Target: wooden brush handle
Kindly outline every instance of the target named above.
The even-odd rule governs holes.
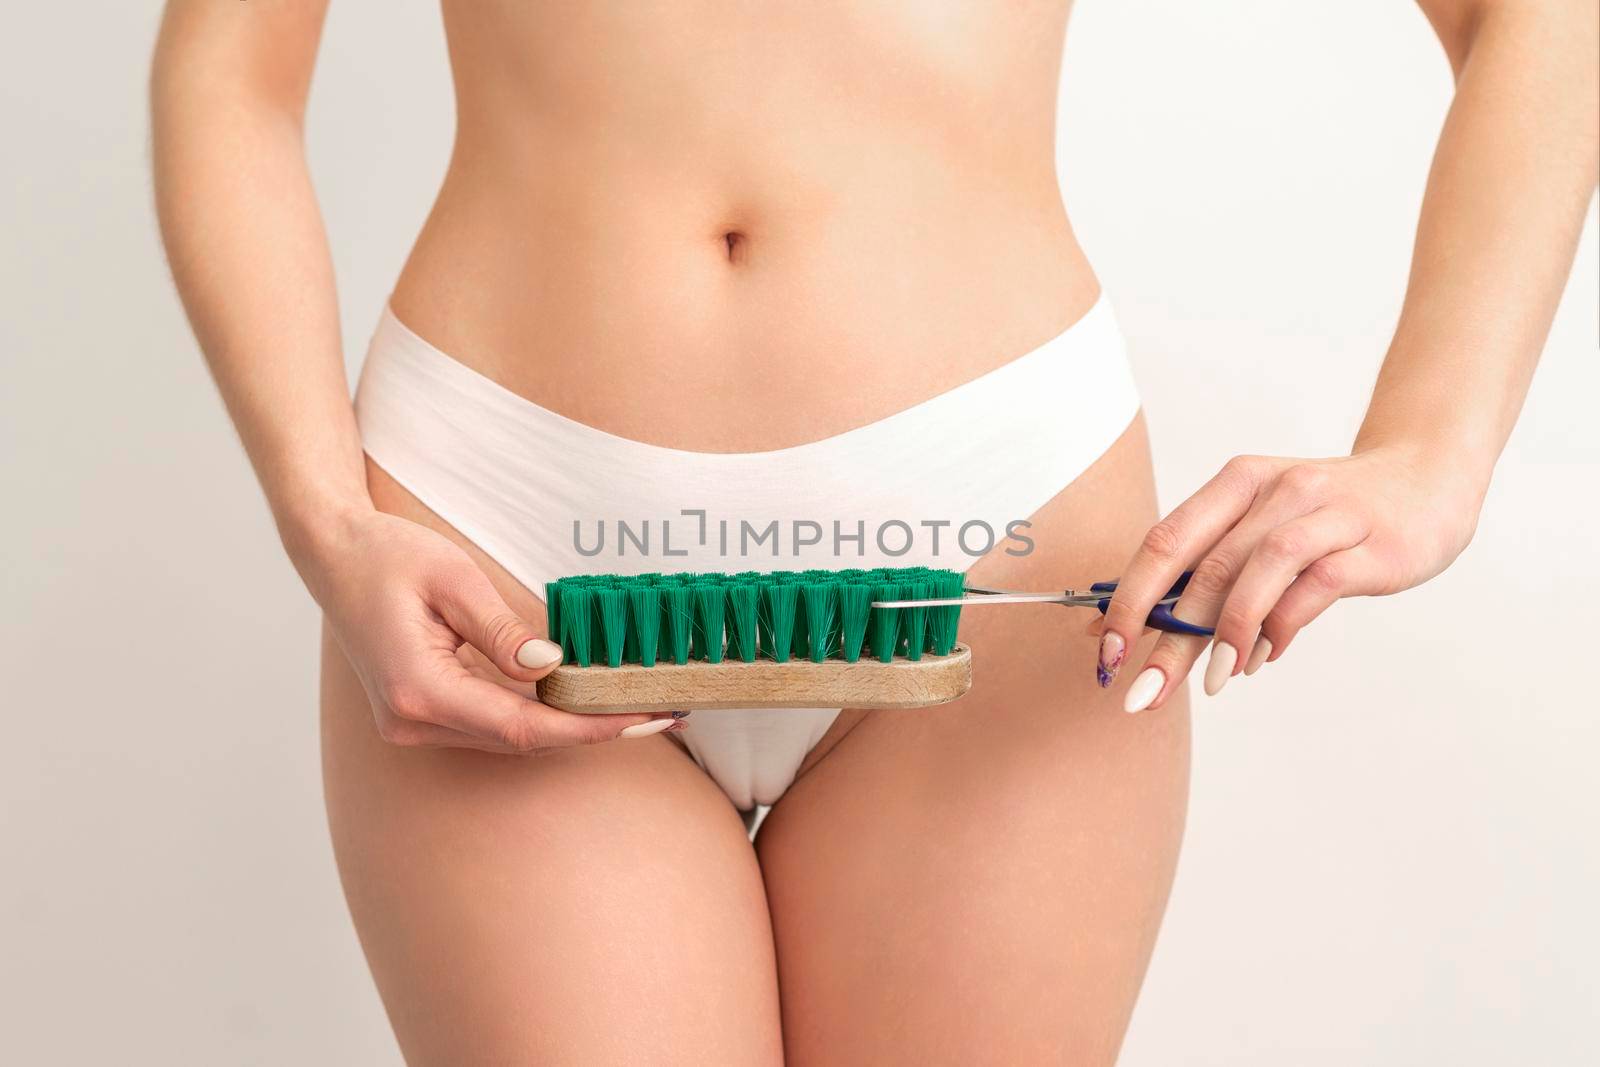
[[[537,683],[540,702],[570,712],[593,713],[730,708],[916,708],[949,702],[965,694],[971,687],[971,650],[958,643],[947,656],[927,653],[919,660],[896,658],[888,662],[864,658],[857,661],[796,659],[781,663],[769,660],[709,662],[692,660],[683,664],[559,667]]]

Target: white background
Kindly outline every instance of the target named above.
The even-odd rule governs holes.
[[[343,908],[321,812],[315,717],[316,612],[286,562],[169,287],[149,206],[144,74],[158,14],[153,3],[30,5],[0,45],[5,197],[0,206],[0,658],[5,736],[0,746],[0,1057],[6,1063],[395,1064],[399,1061]],[[1592,213],[1571,286],[1472,547],[1446,576],[1396,599],[1343,603],[1297,641],[1291,655],[1211,702],[1198,698],[1191,825],[1170,912],[1126,1046],[1125,1065],[1574,1064],[1600,1062],[1595,768],[1600,722],[1589,674],[1597,623],[1597,251]],[[1067,204],[1128,332],[1153,431],[1162,497],[1171,506],[1236,452],[1320,455],[1346,450],[1399,306],[1428,158],[1451,91],[1447,66],[1420,13],[1398,0],[1321,3],[1082,0],[1068,43],[1060,154]],[[309,146],[336,254],[351,362],[357,358],[446,164],[453,112],[437,11],[417,3],[334,3],[312,105]]]

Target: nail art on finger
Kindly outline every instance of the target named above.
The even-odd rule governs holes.
[[[1101,639],[1097,664],[1097,682],[1101,688],[1108,688],[1112,684],[1119,669],[1126,657],[1127,652],[1126,643],[1120,635],[1114,632],[1106,632]]]

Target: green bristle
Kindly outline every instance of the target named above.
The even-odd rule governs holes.
[[[844,652],[844,603],[843,599],[848,589],[859,587],[867,591],[870,597],[870,590],[865,586],[857,582],[838,581],[836,585],[836,607],[830,656],[843,658]]]
[[[691,615],[689,659],[705,659],[706,639],[703,628],[703,620],[699,611],[694,608],[698,597],[697,589],[699,582],[694,583],[686,583],[685,587],[689,590]]]
[[[926,644],[926,626],[928,610],[926,607],[909,607],[901,610],[903,615],[902,633],[903,637],[903,654],[910,660],[920,660]],[[914,581],[902,584],[902,599],[929,599],[929,584],[924,581]]]
[[[788,582],[775,582],[762,586],[761,607],[770,643],[767,651],[771,658],[779,662],[786,662],[790,658],[798,601],[798,586]]]
[[[808,658],[810,645],[810,632],[807,617],[807,604],[803,592],[805,581],[797,576],[790,584],[795,588],[797,597],[795,626],[792,634],[791,657],[797,659]]]
[[[563,623],[563,640],[569,650],[568,658],[577,665],[587,667],[591,662],[591,593],[585,586],[574,584],[563,590],[561,616]]]
[[[631,586],[627,590],[630,606],[631,624],[630,633],[635,637],[639,661],[643,666],[653,666],[657,659],[661,621],[661,589],[657,586],[640,584]]]
[[[666,621],[668,610],[666,598],[671,585],[665,581],[663,575],[663,579],[653,583],[651,587],[655,589],[659,610],[656,627],[657,639],[656,662],[662,662],[671,658],[670,637]]]
[[[547,637],[553,642],[561,642],[560,613],[560,581],[548,581],[544,584],[545,594],[545,603],[547,615]]]
[[[755,659],[758,645],[757,606],[759,591],[755,584],[731,584],[726,587],[725,595],[727,603],[729,647],[739,660],[749,662]]]
[[[674,663],[681,664],[687,663],[690,657],[690,646],[693,623],[692,595],[689,587],[680,583],[663,587],[663,601],[666,618],[665,630],[668,644],[668,656]]]
[[[691,587],[695,595],[696,631],[702,642],[700,658],[712,663],[722,662],[725,648],[724,627],[726,597],[723,586],[717,583],[705,582]]]
[[[872,597],[872,587],[863,584],[842,583],[838,586],[841,655],[846,661],[853,662],[858,660],[866,633]]]
[[[626,615],[627,603],[625,594],[621,588],[614,586],[601,586],[593,591],[603,642],[602,649],[607,666],[616,667],[621,665],[626,645],[627,619]]]
[[[869,628],[871,653],[883,662],[889,662],[895,655],[899,624],[900,609],[888,608],[870,608]],[[873,586],[872,599],[886,601],[900,599],[898,583],[884,582]]]
[[[617,583],[617,587],[623,598],[626,624],[624,630],[624,641],[621,660],[626,663],[636,663],[640,661],[637,633],[638,628],[634,621],[630,593],[639,584],[631,577],[620,577]]]
[[[575,575],[544,583],[548,633],[562,645],[565,660],[576,666],[708,662],[806,659],[815,662],[837,659],[855,662],[870,654],[881,661],[949,654],[957,642],[959,606],[871,609],[872,600],[913,600],[960,597],[965,579],[955,570],[915,566],[905,567],[744,571],[733,574],[694,571]]]
[[[802,585],[808,639],[809,657],[814,662],[821,662],[827,655],[832,641],[837,607],[838,588],[836,582],[813,582]]]
[[[757,594],[757,657],[762,658],[771,658],[774,644],[770,623],[770,615],[767,603],[768,589],[774,583],[770,575],[764,575],[753,584]]]
[[[590,650],[592,658],[599,660],[604,658],[605,642],[605,637],[602,626],[598,600],[595,594],[604,586],[598,582],[587,587],[590,594]]]
[[[826,657],[831,658],[842,658],[842,612],[840,608],[839,596],[848,585],[831,573],[823,582],[833,588],[832,598],[833,610],[827,638],[827,646]]]
[[[939,655],[949,655],[956,643],[961,609],[959,605],[946,605],[927,609],[929,614],[930,650]],[[964,594],[964,577],[958,572],[943,572],[937,576],[933,584],[933,597],[939,599],[959,597]]]
[[[835,572],[824,571],[809,584],[828,586],[831,591],[826,597],[826,626],[820,636],[823,647],[822,658],[837,658],[840,650],[840,621],[838,607],[838,592],[841,584]],[[807,638],[814,643],[818,638],[814,635]]]
[[[547,605],[547,619],[552,612],[557,620],[557,629],[550,632],[550,640],[562,646],[564,662],[574,661],[574,649],[567,633],[568,626],[567,617],[568,607],[566,601],[571,590],[576,587],[565,578],[555,583],[551,601]],[[550,611],[554,604],[554,612]]]

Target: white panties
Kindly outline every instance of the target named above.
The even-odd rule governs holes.
[[[755,453],[704,453],[664,447],[617,436],[545,409],[448,356],[408,329],[386,307],[371,343],[357,390],[356,411],[365,450],[375,463],[538,596],[557,577],[593,572],[722,571],[927,565],[964,570],[989,550],[1021,554],[1029,546],[1027,519],[1093,463],[1121,434],[1139,409],[1138,396],[1112,309],[1103,295],[1081,319],[1032,351],[948,391],[862,427],[809,443]],[[698,710],[677,737],[741,811],[776,802],[841,709]]]

